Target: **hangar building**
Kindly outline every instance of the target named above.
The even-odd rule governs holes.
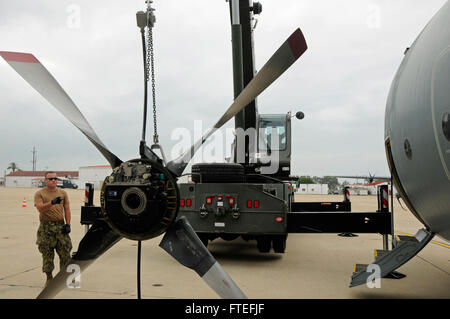
[[[111,174],[112,170],[111,165],[99,165],[97,166],[89,166],[79,167],[79,177],[77,183],[80,189],[84,189],[86,183],[90,183],[94,185],[94,189],[100,189],[101,186],[105,178]]]
[[[37,187],[37,183],[41,180],[43,180],[45,175],[46,171],[24,171],[16,171],[5,176],[5,187]],[[71,179],[75,183],[77,183],[78,175],[78,171],[55,171],[58,177],[63,177]]]

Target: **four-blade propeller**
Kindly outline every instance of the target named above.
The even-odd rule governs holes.
[[[85,135],[103,155],[115,170],[105,181],[101,196],[102,212],[104,219],[97,219],[83,238],[69,263],[78,265],[81,271],[85,269],[100,256],[124,237],[136,240],[153,238],[165,232],[160,246],[183,265],[194,270],[221,298],[245,298],[244,294],[223,269],[203,244],[185,218],[176,219],[179,205],[178,194],[175,178],[180,176],[191,158],[207,138],[243,109],[292,65],[308,49],[301,30],[297,29],[281,46],[236,99],[215,125],[183,155],[168,163],[166,168],[148,158],[123,162],[103,144],[78,108],[54,78],[34,56],[28,53],[0,52],[0,56],[49,102],[57,109]],[[62,269],[37,298],[52,298],[65,288],[70,274]],[[111,200],[117,192],[122,192],[122,207],[116,208]],[[127,198],[139,199],[137,207],[128,207]],[[120,219],[121,214],[116,214],[117,208],[123,214],[133,216],[129,221]],[[123,191],[123,181],[134,184]],[[135,183],[144,180],[144,184]],[[147,186],[145,192],[141,186]]]

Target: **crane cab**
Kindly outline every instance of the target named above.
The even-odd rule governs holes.
[[[291,159],[291,113],[285,114],[260,114],[257,118],[257,151],[253,158],[253,162],[256,163],[257,168],[256,172],[266,175],[277,177],[281,179],[288,177],[290,175]]]

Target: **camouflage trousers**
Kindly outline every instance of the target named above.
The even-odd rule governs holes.
[[[39,251],[42,255],[43,259],[43,264],[42,271],[46,273],[51,273],[54,269],[54,263],[55,249],[59,257],[60,263],[60,271],[69,261],[72,255],[70,255],[72,247],[71,239],[69,234],[62,234],[61,230],[64,224],[63,222],[41,222],[37,234],[37,239],[36,243]]]

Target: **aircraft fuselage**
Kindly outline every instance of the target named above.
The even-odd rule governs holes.
[[[447,2],[434,16],[407,51],[392,83],[387,103],[385,118],[385,134],[386,150],[389,164],[396,186],[413,214],[430,230],[443,238],[450,240],[450,2]]]

